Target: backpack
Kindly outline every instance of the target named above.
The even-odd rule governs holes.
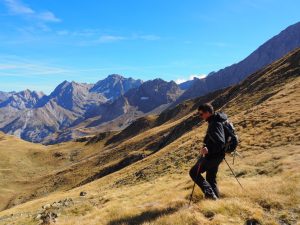
[[[225,137],[225,153],[231,153],[235,151],[238,145],[238,137],[236,133],[235,134],[235,129],[232,123],[227,120],[222,123],[223,125]]]

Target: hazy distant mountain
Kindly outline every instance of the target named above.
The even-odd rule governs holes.
[[[194,76],[193,80],[189,80],[179,84],[177,85],[181,88],[179,89],[185,90],[189,89],[193,84],[196,79],[199,79],[195,77]]]
[[[0,103],[8,99],[11,95],[15,93],[16,92],[6,92],[0,91]]]
[[[17,136],[29,141],[36,142],[42,142],[48,136],[52,134],[75,125],[93,116],[89,112],[94,112],[95,114],[108,119],[112,118],[116,115],[122,115],[124,104],[118,105],[119,102],[113,105],[111,104],[115,98],[117,99],[133,88],[137,88],[142,84],[142,80],[135,80],[131,78],[127,78],[117,75],[111,75],[95,84],[80,83],[65,81],[58,85],[52,93],[48,96],[38,92],[27,90],[11,94],[1,92],[1,97],[3,100],[0,104],[0,130]],[[109,111],[112,112],[108,115],[101,115]]]
[[[300,22],[299,22],[291,26],[290,26],[266,42],[251,54],[243,60],[236,64],[234,64],[219,71],[210,73],[206,78],[200,79],[196,79],[193,83],[191,87],[179,98],[175,104],[184,100],[207,94],[207,93],[238,83],[251,74],[280,58],[292,50],[300,46]]]
[[[79,115],[84,114],[87,109],[92,106],[102,104],[108,100],[100,93],[95,93],[90,91],[93,85],[91,84],[80,83],[64,81],[56,87],[54,91],[48,96],[46,100],[39,105],[39,107],[43,106],[46,103],[50,101],[56,102],[60,106]]]
[[[145,113],[150,111],[161,105],[171,103],[175,101],[182,93],[182,91],[177,84],[173,81],[167,82],[161,79],[157,79],[149,81],[142,84],[139,88],[133,89],[129,91],[124,95],[128,102],[128,104],[137,107],[138,110]]]
[[[121,96],[111,103],[102,105],[91,114],[95,117],[100,116],[100,118],[91,122],[89,126],[96,126],[100,124],[114,119],[120,116],[124,116],[124,120],[132,120],[135,115],[139,116],[149,112],[163,105],[168,105],[176,100],[183,92],[175,82],[173,81],[168,82],[161,79],[155,79],[153,80],[147,81],[142,84],[137,88],[132,89],[127,92]],[[132,116],[127,116],[130,114]],[[127,121],[122,121],[125,123]]]
[[[56,87],[54,91],[49,96],[33,91],[27,90],[13,94],[5,101],[0,104],[0,129],[6,133],[12,134],[20,137],[26,140],[36,142],[41,142],[44,138],[53,133],[71,126],[71,124],[79,118],[91,107],[105,103],[107,100],[102,94],[90,92],[90,88],[94,85],[90,84],[84,84],[73,82],[64,81]]]
[[[106,78],[97,82],[90,90],[91,92],[95,92],[103,94],[106,98],[110,100],[114,100],[120,96],[120,95],[124,95],[127,91],[133,88],[139,87],[143,82],[140,79],[136,80],[132,79],[134,78],[124,78],[123,76],[115,74],[111,74],[113,75],[110,75]]]
[[[27,90],[11,94],[7,93],[6,98],[6,100],[0,103],[0,108],[7,107],[12,107],[20,110],[30,108],[34,108],[39,101],[45,96],[44,93],[41,92],[31,91],[27,89]]]
[[[44,138],[53,133],[59,130],[70,126],[77,118],[77,114],[63,108],[51,100],[42,107],[20,110],[16,110],[11,107],[6,107],[0,108],[0,123],[1,131],[7,133],[12,134],[26,140],[34,142],[42,142]]]
[[[63,101],[60,98],[73,102],[71,96],[78,98],[74,93],[69,95],[69,99],[65,96],[69,92],[73,93],[70,88],[67,92],[62,91],[60,92],[57,90],[62,90],[68,86],[66,81],[49,96],[44,95],[43,93],[27,90],[16,93],[12,95],[5,101],[0,104],[0,129],[6,133],[12,134],[26,140],[37,142],[41,142],[45,137],[54,132],[65,127],[70,126],[71,123],[76,120],[79,114],[75,109],[74,112],[67,108],[65,108],[59,104]],[[67,106],[67,101],[65,101]]]

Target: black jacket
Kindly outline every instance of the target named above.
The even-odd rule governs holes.
[[[205,156],[209,159],[214,159],[223,158],[225,155],[224,147],[225,145],[225,136],[224,131],[223,124],[227,119],[227,115],[224,113],[215,113],[207,120],[208,122],[208,127],[206,135],[204,139],[204,144],[207,148],[209,153]]]

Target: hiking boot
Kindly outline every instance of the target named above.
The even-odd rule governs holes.
[[[219,190],[217,186],[213,186],[211,185],[212,188],[217,198],[220,198],[220,194]]]
[[[210,189],[212,190],[208,189],[206,190],[205,190],[204,194],[206,199],[217,200],[218,198],[212,189]]]
[[[218,198],[214,191],[210,185],[207,181],[203,179],[202,183],[201,183],[200,187],[205,196],[206,200],[207,199],[217,200]]]
[[[218,200],[218,197],[215,195],[205,195],[205,199],[216,200]]]

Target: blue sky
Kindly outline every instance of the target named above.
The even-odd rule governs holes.
[[[72,0],[0,0],[0,90],[4,91],[21,90],[28,88],[34,90],[39,90],[49,93],[63,80],[92,83],[104,78],[109,74],[116,73],[146,80],[160,77],[166,80],[186,80],[195,75],[200,76],[232,64],[244,58],[264,42],[288,26],[300,21],[300,1],[296,0],[216,0],[212,1],[196,0],[183,1],[179,0],[88,0],[82,1]]]

